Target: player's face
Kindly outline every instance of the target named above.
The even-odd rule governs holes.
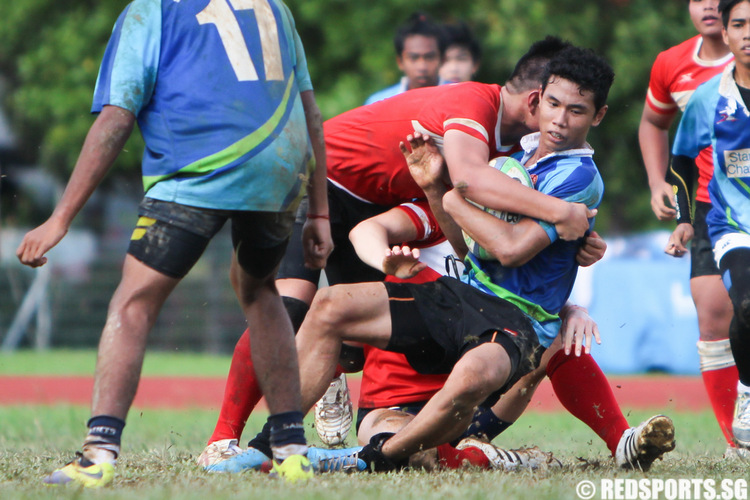
[[[735,5],[731,10],[729,14],[728,24],[723,33],[724,40],[728,45],[735,58],[738,72],[742,72],[746,78],[750,68],[750,2],[744,1]]]
[[[556,76],[552,76],[542,95],[539,107],[540,143],[540,151],[542,155],[582,147],[585,143],[590,127],[598,125],[606,112],[606,106],[595,113],[594,96],[592,91],[585,90],[581,91],[579,86],[573,82]]]
[[[470,81],[478,68],[478,64],[474,62],[471,52],[464,46],[455,45],[449,47],[445,53],[445,58],[439,73],[441,79],[447,82],[461,82]]]
[[[408,80],[409,89],[425,87],[437,85],[439,81],[438,71],[442,62],[438,42],[435,38],[418,35],[413,35],[406,38],[403,52],[397,59],[399,68],[404,74]]]
[[[722,24],[717,8],[720,0],[691,0],[689,4],[689,11],[691,19],[698,33],[704,36],[719,36],[721,32]]]

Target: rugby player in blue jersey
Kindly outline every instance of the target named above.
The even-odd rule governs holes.
[[[244,2],[224,0],[136,0],[127,6],[117,21],[102,62],[91,110],[96,116],[66,189],[49,220],[27,234],[16,252],[21,262],[34,268],[46,263],[45,254],[63,238],[74,218],[113,163],[137,121],[146,145],[142,165],[145,194],[125,260],[121,281],[111,301],[99,348],[89,430],[78,458],[44,478],[47,484],[78,483],[88,487],[101,487],[112,481],[126,417],[137,389],[148,335],[165,300],[202,254],[211,238],[230,220],[234,250],[230,276],[252,333],[253,363],[270,409],[271,439],[276,474],[292,481],[312,476],[303,428],[297,362],[292,327],[273,281],[290,236],[296,208],[307,190],[310,199],[304,241],[307,266],[322,268],[332,248],[328,218],[325,150],[320,115],[314,97],[303,48],[288,8],[279,0]]]
[[[377,434],[358,456],[370,469],[389,470],[405,466],[411,454],[457,438],[467,427],[477,405],[496,400],[502,392],[537,365],[542,352],[556,337],[560,327],[558,314],[570,294],[577,268],[575,256],[580,243],[562,241],[552,226],[527,217],[514,226],[503,222],[465,202],[459,186],[444,196],[443,203],[459,224],[486,248],[503,247],[489,240],[504,240],[511,252],[496,256],[500,261],[481,261],[470,254],[466,261],[471,270],[463,279],[441,278],[430,284],[372,283],[335,286],[319,291],[297,337],[302,377],[303,409],[309,409],[326,389],[337,361],[342,341],[357,341],[383,349],[404,353],[414,368],[421,373],[450,373],[444,386],[404,428],[395,434]],[[585,143],[589,127],[598,125],[606,111],[605,101],[614,75],[608,64],[589,51],[571,47],[552,57],[540,98],[540,133],[524,141],[529,148],[524,160],[539,190],[565,200],[583,203],[593,209],[600,203],[604,185],[591,157],[593,152]],[[503,229],[488,234],[481,215],[493,218]]]
[[[708,186],[712,207],[707,215],[706,220],[716,262],[733,305],[734,315],[730,326],[729,339],[739,375],[736,405],[732,428],[735,441],[741,448],[750,448],[750,0],[721,0],[718,8],[722,18],[724,39],[736,59],[723,72],[699,87],[689,101],[679,127],[673,148],[673,169],[680,176],[687,178],[699,151],[709,145],[713,146],[714,174]],[[678,205],[683,211],[688,205],[687,183],[679,184]]]

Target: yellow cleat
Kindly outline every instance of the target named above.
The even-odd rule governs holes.
[[[281,478],[290,483],[304,482],[312,478],[314,474],[312,466],[310,462],[305,456],[299,455],[292,455],[284,460],[280,463],[274,460],[269,476]]]
[[[82,466],[80,462],[83,457],[79,452],[77,458],[61,468],[56,470],[43,479],[43,483],[50,486],[64,485],[74,483],[87,488],[100,488],[107,485],[113,481],[114,477],[114,466],[109,463],[92,464],[86,467]]]

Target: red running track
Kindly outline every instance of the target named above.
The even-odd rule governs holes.
[[[638,410],[642,409],[692,411],[710,409],[710,404],[700,377],[659,376],[609,377],[616,399],[624,409]],[[218,410],[222,398],[225,380],[220,378],[162,377],[143,377],[133,406],[143,408],[201,408]],[[23,404],[64,404],[89,405],[93,382],[93,377],[0,376],[0,405]],[[546,412],[565,411],[554,395],[549,381],[545,378],[528,408],[538,411]],[[349,377],[349,385],[353,401],[357,401],[359,393],[359,377]]]

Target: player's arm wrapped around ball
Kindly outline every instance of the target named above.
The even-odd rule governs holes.
[[[549,238],[544,230],[535,220],[526,218],[520,215],[486,208],[464,198],[454,189],[444,196],[444,207],[462,229],[465,241],[471,253],[476,257],[483,260],[497,260],[506,267],[516,267],[524,264],[550,243]],[[525,168],[513,158],[504,157],[492,161],[491,165],[528,187],[533,187],[533,183]]]

